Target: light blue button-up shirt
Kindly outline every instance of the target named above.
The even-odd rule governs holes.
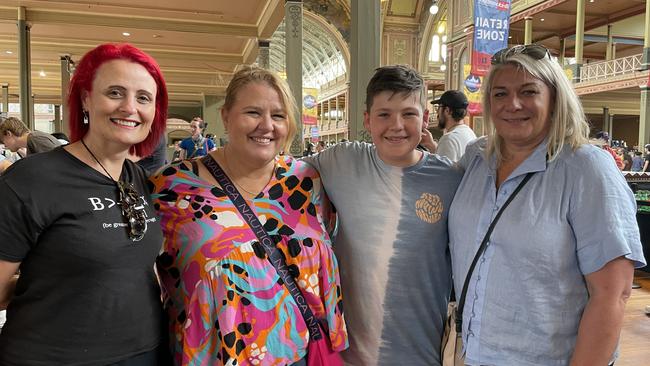
[[[483,137],[469,146],[461,162],[466,171],[451,207],[449,219],[450,241],[455,290],[459,298],[469,266],[491,222],[503,204],[528,172],[536,172],[502,214],[472,275],[463,312],[463,337],[468,365],[567,365],[574,350],[581,315],[589,298],[584,276],[600,269],[611,260],[624,255],[639,267],[645,265],[636,218],[636,203],[633,195],[608,153],[588,144],[574,151],[567,146],[553,162],[546,162],[546,142],[542,143],[496,190],[495,158],[486,159],[484,151],[486,141]]]

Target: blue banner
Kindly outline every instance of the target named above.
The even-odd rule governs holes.
[[[474,36],[472,56],[472,74],[481,76],[486,75],[491,63],[491,56],[498,51],[508,46],[508,41],[510,10],[510,0],[475,0],[474,7]]]

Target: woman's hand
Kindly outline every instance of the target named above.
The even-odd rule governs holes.
[[[16,263],[0,260],[0,310],[5,310],[12,298],[14,293],[15,285],[17,280],[17,276],[15,276],[21,262]]]

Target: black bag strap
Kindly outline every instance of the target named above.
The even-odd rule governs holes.
[[[226,193],[256,236],[267,255],[270,262],[275,269],[298,306],[308,328],[311,339],[315,341],[322,339],[322,334],[319,327],[319,322],[312,312],[294,278],[291,274],[282,254],[259,221],[255,213],[250,207],[230,179],[216,161],[209,153],[201,159],[202,162],[213,176]]]
[[[470,280],[473,272],[479,259],[486,248],[491,234],[495,226],[503,212],[523,187],[531,178],[534,174],[534,172],[529,172],[523,179],[505,202],[491,223],[470,266],[464,282],[461,294],[456,311],[456,332],[460,335],[462,331],[462,316]]]

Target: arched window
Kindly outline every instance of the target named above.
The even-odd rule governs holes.
[[[431,48],[430,50],[429,57],[429,61],[435,62],[439,62],[440,61],[441,49],[440,39],[439,35],[435,34],[432,38]]]

